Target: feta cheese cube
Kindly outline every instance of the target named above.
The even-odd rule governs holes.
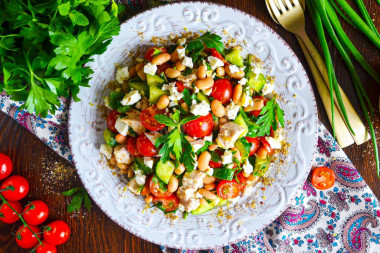
[[[229,65],[230,72],[232,73],[236,73],[240,72],[240,70],[238,66],[234,65],[230,64],[232,65]]]
[[[193,93],[195,94],[199,92],[199,89],[195,86],[194,85]]]
[[[116,81],[120,84],[121,84],[126,80],[128,80],[130,76],[129,75],[129,71],[127,66],[125,66],[125,67],[117,69],[116,76]]]
[[[239,84],[244,85],[246,84],[248,80],[244,77],[242,78],[238,81]]]
[[[253,71],[256,76],[255,75],[255,79],[258,79],[260,74],[261,74],[261,68],[258,66],[256,66]]]
[[[126,136],[128,134],[128,130],[129,128],[128,124],[123,121],[122,120],[121,118],[117,118],[116,122],[115,123],[115,128],[121,135]]]
[[[277,140],[272,137],[265,137],[266,140],[269,144],[272,149],[281,149],[281,143],[277,141]]]
[[[153,168],[154,163],[154,159],[151,157],[144,157],[143,160],[145,165],[149,167],[149,168]]]
[[[121,102],[121,104],[125,106],[128,105],[132,105],[140,101],[141,100],[141,96],[138,90],[135,90],[125,95]]]
[[[159,138],[162,135],[158,132],[146,132],[145,134],[147,138],[151,141],[154,146],[158,137]]]
[[[146,180],[146,174],[145,176],[141,170],[136,170],[135,173],[136,177],[135,175],[136,183],[139,185],[144,185]]]
[[[208,56],[208,61],[210,64],[210,68],[211,66],[212,70],[215,70],[216,68],[224,66],[224,62],[218,58],[213,56]]]
[[[193,68],[193,62],[191,57],[189,57],[185,56],[183,59],[182,64],[187,67],[192,68]]]
[[[267,95],[272,93],[274,90],[274,86],[272,82],[269,82],[265,84],[262,90],[263,95]]]
[[[104,154],[107,159],[110,159],[112,157],[113,147],[110,146],[106,144],[101,144],[100,149],[100,153]]]
[[[184,212],[185,210],[185,209],[184,205],[180,204],[179,203],[178,209],[179,211]]]
[[[151,75],[154,75],[155,74],[157,70],[157,66],[151,63],[147,63],[144,67],[144,73]]]
[[[190,106],[190,112],[195,115],[205,116],[208,115],[211,109],[209,104],[205,101],[204,100],[200,103],[196,103]]]
[[[114,152],[115,157],[117,162],[120,163],[130,164],[133,160],[133,158],[124,145],[119,145],[115,147]]]
[[[213,140],[213,134],[212,133],[208,136],[206,136],[202,139],[204,139],[204,141],[208,141],[212,142]]]
[[[243,127],[233,122],[228,122],[221,126],[218,136],[216,139],[216,141],[221,148],[227,149],[232,148],[239,137],[245,130]]]
[[[185,48],[178,48],[177,51],[179,59],[184,59],[186,55],[185,54]],[[183,64],[183,65],[187,66],[184,64]],[[192,60],[191,63],[192,65]]]
[[[214,169],[210,167],[208,167],[205,172],[207,175],[212,176],[214,172]]]
[[[178,90],[175,82],[171,82],[171,83],[163,85],[162,89],[165,90],[169,90],[170,94],[169,99],[174,102],[177,102],[183,97],[183,93],[179,92]],[[177,105],[179,103],[174,103],[173,106]]]
[[[109,104],[109,97],[108,96],[104,98],[104,103],[106,107],[112,110],[112,109]]]
[[[221,159],[222,157],[222,164],[231,164],[233,161],[233,155],[231,151],[230,150],[226,150],[222,156]]]
[[[207,96],[209,96],[211,94],[212,90],[212,88],[210,88],[203,91],[203,93]]]
[[[246,107],[250,105],[253,105],[253,100],[248,90],[243,94],[241,101],[242,103],[243,108],[244,107]]]
[[[240,106],[236,104],[233,102],[231,102],[226,108],[226,112],[228,119],[232,120],[235,119],[240,109]]]
[[[205,145],[205,141],[202,139],[201,139],[191,142],[190,143],[193,148],[193,151],[196,152]]]
[[[251,163],[250,163],[248,159],[247,158],[243,165],[243,169],[245,173],[250,174],[253,172],[253,167]]]

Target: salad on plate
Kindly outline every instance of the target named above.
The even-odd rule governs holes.
[[[188,41],[184,38],[179,38],[176,45],[150,47],[145,53],[143,58],[136,58],[137,65],[118,67],[116,71],[116,88],[105,99],[105,105],[108,109],[107,116],[107,127],[103,134],[105,143],[101,145],[100,151],[107,159],[110,165],[118,168],[120,174],[124,175],[129,179],[127,187],[133,194],[145,196],[145,201],[152,204],[167,213],[179,211],[195,215],[202,214],[224,204],[228,201],[236,201],[240,196],[251,194],[255,185],[266,173],[275,153],[282,149],[283,142],[284,112],[280,107],[274,88],[273,79],[263,73],[262,65],[252,54],[244,58],[239,47],[226,48],[220,36],[208,32]]]

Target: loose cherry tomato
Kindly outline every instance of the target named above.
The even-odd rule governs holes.
[[[31,225],[27,225],[31,228],[30,229],[24,225],[22,225],[16,233],[16,243],[22,248],[23,248],[27,249],[32,248],[38,243],[38,239],[36,237],[41,238],[41,234],[39,234],[41,231],[39,227],[37,226]],[[31,229],[36,235],[37,233],[37,237],[29,230]]]
[[[132,154],[133,156],[137,157],[141,157],[141,155],[139,151],[137,150],[136,143],[137,139],[135,137],[129,136],[127,140],[127,144],[126,145],[128,152]]]
[[[167,63],[163,63],[165,64],[158,65],[157,68],[157,69],[156,73],[159,75],[164,72],[167,71],[165,70],[171,67],[171,65]]]
[[[48,217],[49,211],[48,207],[44,202],[39,200],[35,200],[30,203],[24,208],[23,213],[23,217],[25,221],[29,224],[34,225],[39,225],[43,223]]]
[[[22,212],[23,208],[20,202],[16,201],[8,201],[8,204],[12,206],[17,212],[17,213],[12,210],[7,204],[3,203],[1,204],[0,213],[0,221],[9,224],[13,223],[19,220],[19,216],[16,214]]]
[[[266,149],[267,149],[268,153],[268,155],[273,155],[274,153],[274,149],[272,149],[270,145],[265,138],[266,137],[262,137],[260,138],[261,142]]]
[[[225,61],[225,60],[223,56],[214,48],[211,48],[210,51],[211,51],[211,55],[223,61],[224,63]]]
[[[57,253],[57,251],[56,246],[44,240],[42,241],[43,245],[39,245],[36,249],[36,253]]]
[[[2,180],[6,178],[11,174],[12,170],[12,162],[10,158],[6,155],[2,153],[0,153],[0,180]]]
[[[248,142],[252,144],[250,151],[250,152],[249,156],[253,156],[251,155],[255,154],[259,147],[260,143],[260,138],[256,137],[255,138],[251,137],[245,137]]]
[[[9,189],[1,192],[1,193],[6,199],[11,201],[15,201],[19,200],[23,198],[28,194],[29,190],[29,184],[27,180],[23,177],[18,175],[14,175],[6,179],[2,184],[0,188],[0,190],[3,190],[9,187],[12,187]]]
[[[136,145],[138,152],[142,155],[147,157],[151,157],[157,154],[157,151],[154,145],[153,144],[144,133],[137,138]]]
[[[115,133],[119,133],[118,132],[115,127],[115,124],[118,117],[119,114],[120,116],[120,113],[119,113],[115,110],[111,111],[107,116],[107,125],[108,129]]]
[[[241,186],[235,181],[234,180],[230,181],[226,180],[223,180],[218,184],[217,189],[217,193],[220,198],[227,199],[231,199],[235,198],[239,195],[241,188]]]
[[[176,85],[178,92],[182,93],[184,91],[185,87],[183,83],[178,81],[176,81]]]
[[[230,101],[232,94],[233,89],[230,80],[226,79],[220,79],[216,81],[215,82],[212,88],[211,96],[219,101],[224,104]]]
[[[171,212],[177,210],[179,205],[179,200],[177,196],[173,194],[173,195],[170,196],[165,198],[159,197],[154,197],[153,202],[156,205],[160,203],[162,204],[161,208],[166,212]]]
[[[54,245],[59,245],[65,243],[68,239],[70,235],[70,229],[66,222],[57,220],[59,221],[54,221],[50,223],[45,227],[43,235],[44,239],[45,240],[50,243]]]
[[[335,175],[334,171],[326,167],[318,167],[320,168],[315,168],[312,173],[311,180],[312,185],[316,188],[320,190],[325,190],[333,186],[335,182]]]
[[[201,138],[210,135],[213,129],[214,122],[211,113],[209,113],[209,114],[205,116],[201,116],[197,119],[189,122],[183,125],[183,129],[185,133],[186,133],[192,137]]]
[[[159,131],[165,128],[165,124],[162,124],[157,121],[154,117],[155,115],[160,114],[164,114],[166,110],[162,110],[158,109],[156,105],[154,105],[142,111],[140,115],[140,119],[145,128],[151,131]]]
[[[170,192],[166,189],[168,188],[162,188],[163,186],[163,184],[161,184],[161,187],[158,180],[160,180],[154,174],[150,179],[150,183],[149,184],[151,193],[156,197],[161,198],[166,198],[172,195],[173,193]]]
[[[148,60],[150,63],[154,57],[155,56],[161,53],[167,53],[167,50],[163,47],[158,47],[155,46],[151,47],[147,50],[145,54],[144,59]]]
[[[210,159],[209,166],[212,168],[221,168],[223,166],[222,161],[222,159],[220,159],[220,160],[216,162],[211,160]],[[224,152],[220,149],[215,150],[215,151],[218,155],[219,153],[220,158],[222,156]]]

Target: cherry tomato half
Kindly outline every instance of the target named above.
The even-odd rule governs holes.
[[[151,157],[157,154],[157,151],[154,145],[153,144],[144,133],[137,138],[136,145],[138,152],[142,155],[147,157]]]
[[[0,153],[0,180],[2,180],[6,178],[11,174],[12,170],[12,162],[10,158],[6,155],[2,153]]]
[[[132,155],[136,157],[140,157],[141,155],[139,151],[137,149],[136,144],[137,138],[130,136],[129,136],[127,140],[127,144],[126,145],[128,152],[132,154]]]
[[[166,69],[167,69],[171,67],[171,65],[167,63],[165,63],[157,66],[157,71],[155,72],[159,75],[162,75],[160,74],[166,71]]]
[[[230,101],[232,95],[232,91],[233,89],[230,80],[226,79],[220,79],[216,81],[215,82],[212,88],[211,96],[219,101],[224,104]]]
[[[201,116],[197,119],[189,122],[183,125],[183,129],[185,133],[186,133],[192,137],[201,138],[207,136],[212,132],[214,123],[213,120],[211,113],[209,113],[209,114],[205,116]]]
[[[19,200],[23,198],[28,194],[29,190],[29,184],[27,180],[23,177],[18,175],[14,175],[6,179],[2,184],[0,188],[0,190],[3,190],[9,187],[13,187],[12,188],[5,191],[0,192],[6,199],[11,201],[15,201]]]
[[[56,246],[44,240],[42,241],[43,245],[39,245],[36,249],[36,253],[57,253],[57,249]]]
[[[0,213],[0,221],[9,224],[13,223],[19,220],[19,216],[16,214],[22,212],[23,208],[20,202],[16,201],[8,201],[8,204],[12,206],[17,212],[18,213],[15,212],[6,204],[5,203],[1,204]]]
[[[178,209],[179,204],[179,200],[177,196],[176,195],[172,195],[170,196],[165,198],[159,197],[154,197],[153,202],[156,205],[160,203],[162,204],[162,207],[163,211],[168,212],[174,211]]]
[[[251,137],[245,137],[248,142],[252,144],[250,151],[249,157],[250,156],[251,156],[256,153],[256,152],[258,149],[260,145],[260,138],[256,137],[255,138]]]
[[[220,159],[220,160],[216,162],[211,160],[210,159],[209,166],[212,168],[221,168],[223,166],[222,161],[222,159]],[[220,158],[222,156],[224,152],[220,149],[215,150],[215,151],[218,155],[219,153]]]
[[[211,51],[211,55],[223,61],[224,63],[225,61],[225,60],[223,56],[214,48],[211,48],[210,51]]]
[[[239,185],[242,190],[245,186],[247,181],[247,178],[243,176],[243,174],[244,173],[240,172],[236,175],[238,181],[237,182]]]
[[[65,243],[68,239],[70,235],[70,229],[66,222],[57,220],[59,221],[54,221],[50,223],[45,227],[43,235],[44,239],[48,242],[54,245],[59,245]]]
[[[144,59],[148,60],[150,63],[154,57],[155,56],[161,53],[167,53],[167,52],[166,48],[162,47],[158,47],[154,46],[152,47],[150,47],[146,52],[144,56]]]
[[[29,224],[34,225],[39,225],[43,223],[48,217],[49,211],[48,207],[44,202],[39,200],[35,200],[30,203],[24,208],[23,213],[23,217],[25,221]]]
[[[316,168],[312,171],[311,182],[314,187],[320,190],[325,190],[333,186],[335,182],[335,175],[334,171],[326,167],[318,167],[320,168]]]
[[[118,117],[119,114],[120,116],[120,113],[119,113],[115,110],[111,111],[107,116],[107,125],[108,129],[115,133],[119,133],[118,132],[115,127],[115,124]]]
[[[158,114],[163,114],[166,112],[163,110],[158,109],[156,105],[154,105],[142,111],[140,115],[140,119],[145,128],[151,131],[159,131],[165,128],[165,124],[161,124],[153,117]]]
[[[220,198],[227,199],[231,199],[235,198],[239,195],[241,188],[241,186],[235,181],[234,180],[230,181],[226,180],[223,180],[218,184],[217,189],[217,193]]]
[[[185,87],[183,83],[179,81],[176,81],[176,83],[177,91],[181,93],[184,91]]]
[[[264,138],[266,137],[260,137],[260,140],[261,142],[268,152],[268,155],[273,155],[274,153],[274,149],[272,149],[270,145],[266,139]]]
[[[41,234],[39,234],[41,231],[39,227],[38,226],[30,225],[29,226],[35,234],[37,234],[37,237],[30,231],[30,229],[24,225],[22,225],[16,233],[16,243],[22,248],[23,248],[27,249],[32,248],[38,243],[38,239],[36,238],[41,238]]]
[[[168,188],[162,188],[162,185],[161,188],[158,180],[160,180],[154,175],[150,178],[150,182],[149,185],[151,193],[156,197],[161,198],[166,198],[172,195],[173,193],[170,192],[166,189]]]

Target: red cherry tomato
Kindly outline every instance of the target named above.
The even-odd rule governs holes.
[[[30,203],[24,208],[23,213],[23,217],[25,221],[29,224],[34,225],[39,225],[43,223],[48,217],[49,211],[48,207],[44,202],[39,200],[35,200]]]
[[[54,245],[59,245],[65,243],[68,239],[70,235],[70,229],[66,222],[57,220],[59,221],[54,221],[48,224],[44,230],[43,236],[46,241]]]
[[[132,155],[136,157],[140,157],[141,155],[139,151],[137,150],[136,143],[137,139],[135,137],[129,136],[127,140],[127,144],[126,145],[128,152],[132,154]]]
[[[212,89],[211,96],[224,104],[230,101],[232,94],[233,89],[230,80],[226,79],[220,79],[216,81],[215,82]]]
[[[236,176],[238,180],[237,182],[239,185],[241,189],[245,187],[247,180],[247,178],[243,176],[243,173],[241,172],[236,175]]]
[[[16,233],[16,243],[22,248],[23,248],[27,249],[32,248],[38,243],[38,239],[36,238],[41,238],[41,234],[39,234],[41,231],[39,227],[37,226],[32,225],[28,225],[32,230],[35,234],[37,234],[37,237],[30,231],[30,229],[24,225],[22,225]]]
[[[120,116],[120,113],[119,113],[115,110],[111,111],[107,116],[107,125],[108,129],[115,133],[119,133],[118,132],[115,127],[115,124],[118,117],[119,114]]]
[[[326,167],[318,167],[320,168],[315,168],[312,172],[311,178],[311,182],[314,187],[320,190],[324,190],[328,189],[334,185],[335,181],[335,175],[334,171]]]
[[[176,81],[176,85],[178,92],[182,93],[184,91],[185,87],[183,83],[178,81]]]
[[[210,159],[209,166],[212,168],[221,168],[223,166],[221,158],[220,160],[216,162],[211,160]],[[215,151],[218,155],[219,153],[220,158],[222,156],[224,152],[220,149],[215,150]]]
[[[152,61],[153,58],[157,55],[161,53],[167,53],[167,50],[163,47],[158,47],[154,46],[152,47],[151,47],[147,50],[145,54],[144,59],[148,60],[149,62]],[[155,53],[156,51],[156,55]]]
[[[250,151],[250,152],[249,156],[253,156],[251,155],[255,154],[259,147],[260,143],[260,138],[256,137],[255,138],[251,137],[245,137],[248,142],[252,144]]]
[[[11,174],[12,170],[12,162],[10,158],[6,155],[2,153],[0,153],[0,180],[2,180],[6,178]]]
[[[241,187],[237,182],[233,180],[233,181],[222,180],[218,185],[217,188],[217,193],[220,198],[227,199],[231,199],[235,198],[239,195],[241,188]]]
[[[270,144],[266,141],[265,137],[260,137],[261,142],[268,152],[268,155],[273,155],[274,153],[274,149],[271,148]]]
[[[192,137],[201,138],[207,136],[212,132],[214,123],[213,120],[211,113],[209,113],[209,114],[205,116],[201,116],[197,119],[189,122],[183,125],[183,129],[185,133],[186,133]]]
[[[159,197],[154,197],[153,202],[155,205],[161,202],[163,211],[167,212],[171,212],[177,210],[179,205],[179,200],[177,196],[173,194],[173,195],[170,196],[165,198]]]
[[[11,201],[15,201],[19,200],[23,198],[28,194],[29,190],[29,184],[27,180],[23,177],[18,175],[14,175],[6,179],[2,184],[0,188],[0,190],[3,190],[9,187],[13,187],[12,188],[5,191],[0,192],[6,199]]]
[[[9,224],[13,223],[19,220],[19,216],[16,214],[22,212],[23,208],[20,202],[16,201],[8,201],[8,204],[12,206],[17,212],[17,213],[12,210],[8,205],[4,203],[0,205],[1,206],[0,211],[0,221]]]
[[[223,56],[214,48],[209,49],[211,50],[211,55],[223,61],[224,63],[225,61],[225,60]]]
[[[151,131],[159,131],[165,128],[165,124],[161,124],[153,117],[158,114],[163,114],[166,112],[163,110],[161,110],[156,107],[156,105],[154,105],[142,111],[140,115],[140,119],[145,128]]]
[[[161,188],[158,180],[160,180],[154,174],[150,179],[149,185],[151,193],[156,197],[161,198],[165,198],[170,197],[173,193],[170,192],[166,189],[168,188]]]
[[[137,138],[136,145],[138,152],[142,155],[147,157],[151,157],[157,154],[157,151],[154,145],[153,144],[144,133]]]
[[[157,68],[157,69],[156,73],[159,75],[164,72],[167,71],[165,70],[171,67],[171,65],[167,63],[163,63],[165,64],[158,65]]]
[[[57,251],[56,246],[44,240],[42,241],[43,245],[39,245],[36,249],[36,253],[57,253]]]

